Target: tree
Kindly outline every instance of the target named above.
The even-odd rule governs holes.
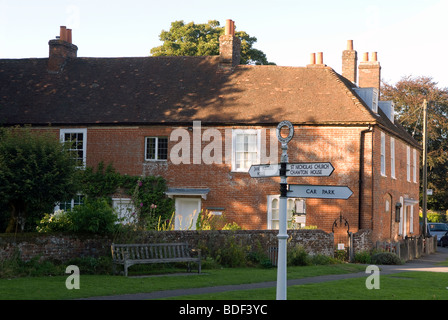
[[[63,144],[53,135],[17,127],[0,131],[0,196],[9,209],[10,214],[6,232],[24,231],[27,220],[42,218],[34,215],[36,213],[43,215],[47,210],[52,210],[56,202],[70,198],[77,192],[76,175],[76,164]]]
[[[395,110],[398,120],[417,141],[422,142],[422,137],[423,123],[422,106],[425,99],[430,102],[428,108],[428,188],[434,189],[434,195],[428,199],[428,208],[436,210],[448,210],[448,117],[448,88],[439,89],[431,77],[421,77],[404,77],[394,85],[383,83],[382,91],[382,100],[392,100],[395,104]]]
[[[153,56],[196,56],[219,55],[219,37],[224,34],[224,28],[220,26],[219,21],[211,20],[204,24],[196,24],[193,22],[186,24],[182,21],[176,21],[171,23],[171,27],[169,31],[163,30],[159,37],[163,43],[161,46],[150,49]],[[265,54],[260,50],[253,48],[253,44],[258,40],[254,37],[252,37],[243,31],[238,31],[234,34],[241,39],[241,57],[240,64],[255,64],[260,65],[275,64],[268,61]]]

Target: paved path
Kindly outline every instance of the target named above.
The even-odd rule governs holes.
[[[113,296],[104,296],[87,298],[89,300],[136,300],[159,299],[169,298],[178,296],[187,295],[214,293],[229,291],[266,288],[272,287],[276,287],[276,281],[248,284],[219,286],[211,287],[173,290],[159,291],[147,293],[130,294]],[[442,267],[435,265],[439,262],[448,260],[448,248],[444,248],[438,247],[436,254],[425,255],[419,259],[410,261],[403,265],[385,265],[379,266],[381,275],[385,275],[402,272],[413,271],[448,272],[448,267]],[[365,277],[369,275],[364,272],[359,272],[348,274],[319,276],[300,279],[288,280],[288,286],[339,280],[352,278]]]

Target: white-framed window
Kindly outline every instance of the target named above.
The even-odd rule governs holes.
[[[382,176],[386,176],[386,148],[385,144],[386,140],[385,133],[381,132],[381,174]]]
[[[297,228],[301,228],[305,227],[306,223],[306,206],[305,199],[295,198],[287,198],[287,223],[288,229]],[[279,230],[279,219],[280,195],[269,195],[268,198],[268,229]]]
[[[76,160],[78,167],[85,167],[86,165],[87,138],[87,128],[79,128],[77,129],[60,129],[60,141],[68,144],[68,149],[72,157]]]
[[[145,160],[148,161],[167,160],[168,158],[168,138],[166,137],[146,137],[145,140]]]
[[[407,181],[411,182],[411,158],[410,160],[411,156],[410,148],[408,145],[407,147]]]
[[[67,211],[73,209],[75,206],[84,204],[84,200],[85,196],[79,193],[76,196],[70,200],[66,201],[59,202],[55,204],[54,211],[61,210]]]
[[[417,183],[417,153],[416,149],[413,149],[413,182],[416,183]]]
[[[127,224],[136,222],[137,220],[135,209],[133,202],[131,198],[112,198],[112,205],[118,216],[119,220],[122,224]]]
[[[259,129],[234,129],[232,132],[232,171],[241,172],[247,172],[251,165],[260,163],[261,138],[261,134]]]
[[[404,204],[403,197],[400,197],[400,200],[401,206],[399,215],[400,217],[399,227],[398,234],[401,235],[403,234],[404,216]]]
[[[396,178],[395,175],[395,139],[391,137],[390,139],[390,143],[391,161],[391,178]]]

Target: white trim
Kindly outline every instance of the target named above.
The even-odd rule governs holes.
[[[272,204],[274,200],[278,200],[278,206],[275,210],[280,210],[280,195],[268,195],[267,198],[268,203],[267,208],[268,208],[267,215],[267,229],[273,229],[278,230],[278,227],[276,228],[273,227],[273,221],[279,221],[279,219],[273,219],[272,214]],[[297,200],[302,201],[303,203],[303,210],[305,211],[302,213],[306,215],[306,204],[305,199],[299,198],[288,198],[287,201],[287,220],[288,224],[294,220],[294,216],[292,212],[292,209],[296,210],[297,208],[298,207],[293,207],[297,205]],[[280,212],[278,212],[278,217],[280,214]]]
[[[257,142],[256,149],[257,149],[256,154],[256,159],[254,163],[251,164],[258,164],[260,163],[261,153],[261,129],[233,129],[232,132],[232,152],[231,156],[232,168],[232,172],[248,172],[249,168],[236,168],[236,151],[237,135],[245,134],[256,135],[256,144]]]
[[[381,132],[381,153],[380,157],[381,157],[380,161],[381,173],[382,176],[386,176],[386,137],[384,132]]]
[[[390,139],[390,143],[391,161],[391,178],[396,179],[395,162],[395,140],[392,136]]]
[[[417,154],[416,149],[413,149],[413,182],[416,183],[417,183]]]
[[[146,137],[145,138],[145,144],[144,157],[145,161],[167,161],[168,159],[168,137],[162,136],[148,136]],[[158,159],[159,155],[158,153],[158,149],[159,139],[166,139],[167,141],[167,158],[165,159]],[[149,138],[154,138],[155,140],[155,159],[149,159],[147,158],[148,150],[148,142],[147,144]]]
[[[406,146],[407,150],[406,157],[407,161],[406,159],[407,181],[410,182],[411,182],[411,170],[410,147],[408,146]]]
[[[87,166],[86,165],[87,142],[87,128],[66,128],[64,129],[60,129],[60,140],[61,142],[65,142],[65,134],[69,133],[82,133],[83,135],[83,160],[83,167]]]
[[[403,233],[403,218],[404,204],[403,197],[400,197],[400,202],[402,206],[401,205],[400,212],[400,219],[399,226],[398,235],[402,235]]]

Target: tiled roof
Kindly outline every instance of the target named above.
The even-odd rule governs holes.
[[[80,58],[68,59],[61,72],[54,74],[47,71],[48,59],[0,59],[0,125],[29,124],[38,125],[147,124],[186,124],[198,119],[204,124],[266,124],[275,125],[284,119],[296,124],[378,124],[384,120],[366,107],[351,89],[352,84],[329,67],[238,66],[231,72],[225,72],[219,68],[219,56],[204,57],[152,57],[130,58]]]

